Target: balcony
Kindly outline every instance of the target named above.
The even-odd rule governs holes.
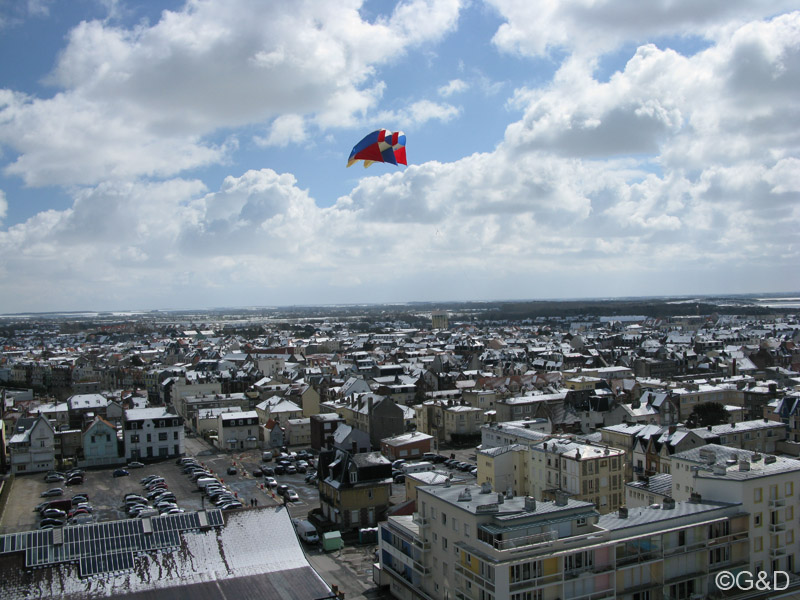
[[[777,533],[785,531],[786,528],[785,523],[776,523],[774,524],[770,524],[770,532],[773,533]]]
[[[647,552],[617,556],[616,563],[618,568],[634,565],[661,559],[661,551],[651,551]]]
[[[769,506],[772,508],[784,507],[786,503],[785,498],[777,498],[773,499],[769,499]]]
[[[546,532],[504,540],[495,540],[493,544],[494,548],[501,551],[505,551],[543,544],[551,543],[557,540],[557,534],[553,531]]]

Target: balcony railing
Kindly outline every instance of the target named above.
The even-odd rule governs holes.
[[[493,544],[494,548],[498,550],[503,551],[544,544],[553,542],[557,540],[557,533],[553,531],[544,532],[505,540],[495,540]]]
[[[772,507],[781,507],[785,506],[786,503],[785,498],[775,498],[769,500],[769,506]]]
[[[652,561],[661,558],[661,551],[649,551],[651,552],[646,552],[617,556],[616,563],[618,567],[627,566]]]

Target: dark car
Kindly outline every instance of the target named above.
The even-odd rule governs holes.
[[[404,473],[400,473],[402,474],[395,475],[393,479],[394,483],[398,483],[397,484],[406,482],[405,481],[406,476]]]
[[[115,478],[119,477],[128,476],[129,475],[129,471],[125,469],[119,468],[121,469],[115,469],[111,475]]]
[[[275,471],[273,467],[262,467],[261,470],[263,476],[273,476],[275,475]]]
[[[289,488],[289,486],[284,484],[280,484],[276,489],[276,493],[280,496],[283,496],[285,493]]]
[[[282,475],[286,474],[286,467],[282,465],[279,464],[274,467],[274,474],[277,475]]]
[[[68,485],[81,485],[85,482],[83,476],[71,476],[66,480],[65,484]]]
[[[227,468],[227,474],[230,475],[235,475],[239,472],[238,471],[235,466],[231,466]]]
[[[263,475],[263,471],[259,468],[255,468],[252,472],[252,475],[255,477],[260,477]]]
[[[83,493],[81,494],[77,494],[72,497],[71,502],[72,505],[75,506],[78,504],[85,502],[88,502],[88,494]]]
[[[50,526],[54,527],[58,527],[63,526],[64,520],[59,519],[55,518],[44,518],[40,523],[40,528],[45,528]]]
[[[53,488],[39,494],[42,497],[50,497],[59,496],[63,495],[64,492],[62,488]]]

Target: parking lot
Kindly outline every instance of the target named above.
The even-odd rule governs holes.
[[[93,508],[94,521],[104,521],[128,518],[122,500],[127,493],[143,494],[144,489],[139,480],[153,473],[164,478],[170,491],[175,494],[178,507],[190,511],[212,507],[197,486],[172,459],[158,463],[149,464],[142,468],[129,469],[130,476],[112,477],[114,469],[86,470],[83,483],[71,486],[45,482],[45,473],[39,473],[15,477],[6,506],[0,518],[0,533],[7,533],[32,530],[38,528],[41,516],[34,509],[41,501],[67,499],[78,493],[86,493]],[[281,504],[284,500],[265,486],[263,477],[253,477],[254,468],[262,466],[260,450],[236,454],[218,453],[208,446],[195,443],[189,447],[198,453],[197,460],[223,482],[239,499],[246,509],[254,499],[260,506]],[[309,510],[318,506],[318,494],[315,484],[305,484],[305,474],[279,475],[275,479],[297,491],[300,500],[289,504],[289,512],[294,517],[305,517]],[[62,487],[65,495],[42,499],[40,493],[55,487]],[[235,465],[238,472],[234,475],[228,475],[227,468]]]

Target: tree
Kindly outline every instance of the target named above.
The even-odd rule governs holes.
[[[717,402],[707,402],[696,405],[687,420],[686,424],[688,428],[713,426],[728,423],[730,415],[723,405]]]

